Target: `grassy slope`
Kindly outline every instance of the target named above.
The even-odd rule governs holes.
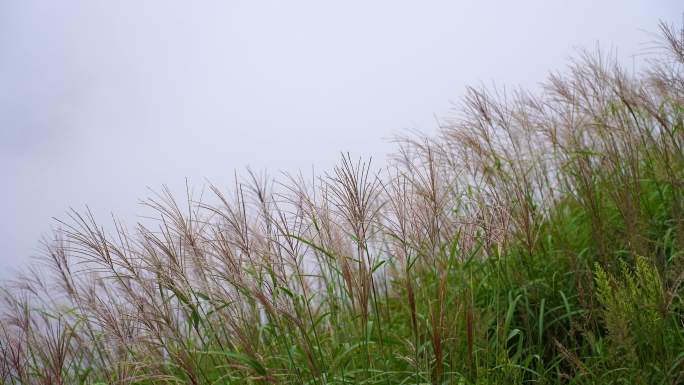
[[[640,77],[629,77],[618,68],[590,56],[572,65],[566,77],[552,77],[543,96],[519,95],[510,99],[471,89],[459,118],[436,139],[406,142],[396,167],[377,180],[367,166],[347,159],[316,188],[292,179],[284,195],[273,194],[257,177],[234,195],[215,207],[191,200],[182,208],[166,194],[148,202],[160,217],[160,227],[106,236],[88,216],[74,213],[55,243],[49,244],[45,275],[31,275],[4,293],[5,310],[0,331],[0,384],[102,383],[285,384],[353,384],[680,383],[684,380],[684,307],[680,296],[684,279],[683,175],[684,49],[672,31],[664,28],[667,56]]]

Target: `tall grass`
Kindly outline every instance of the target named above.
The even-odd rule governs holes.
[[[662,24],[661,56],[639,74],[630,74],[604,54],[583,55],[562,74],[551,75],[539,94],[469,89],[456,117],[443,126],[437,138],[403,138],[389,168],[378,171],[370,164],[344,155],[336,169],[311,181],[295,175],[276,181],[253,174],[227,194],[212,186],[216,204],[188,196],[179,202],[165,189],[145,202],[157,219],[153,227],[139,224],[132,229],[115,220],[113,233],[105,232],[89,212],[71,212],[47,246],[43,264],[4,286],[0,332],[0,384],[338,384],[645,383],[675,384],[684,382],[684,307],[682,301],[684,234],[684,43],[675,29]]]

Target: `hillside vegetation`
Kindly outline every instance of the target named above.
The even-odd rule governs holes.
[[[3,287],[0,330],[0,384],[531,384],[684,384],[684,156],[684,43],[678,31],[663,25],[656,58],[634,75],[603,54],[586,54],[570,64],[567,70],[550,76],[539,93],[507,92],[472,88],[437,137],[401,139],[390,167],[382,170],[346,155],[335,169],[310,181],[300,176],[282,177],[279,182],[257,175],[238,182],[229,194],[212,187],[214,198],[205,201],[189,195],[178,201],[165,189],[145,202],[158,218],[154,226],[114,224],[115,231],[106,233],[89,212],[72,212],[47,244],[43,264]]]

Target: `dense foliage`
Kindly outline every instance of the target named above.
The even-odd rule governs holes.
[[[213,199],[176,201],[166,190],[145,202],[158,218],[155,226],[138,225],[132,231],[117,221],[108,233],[86,212],[73,212],[46,246],[45,263],[3,288],[0,333],[0,384],[466,384],[573,383],[684,384],[684,255],[684,44],[677,32],[663,24],[662,54],[638,74],[630,74],[603,54],[584,55],[562,74],[552,75],[538,94],[470,89],[455,118],[442,126],[439,137],[399,139],[400,150],[387,169],[376,172],[370,164],[343,157],[338,168],[310,182],[296,175],[279,182],[256,175],[238,182],[230,195],[212,187]]]

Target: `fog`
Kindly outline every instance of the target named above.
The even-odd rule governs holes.
[[[254,1],[60,1],[0,0],[0,230],[0,278],[40,253],[39,238],[48,235],[56,217],[63,218],[67,209],[90,207],[98,218],[106,219],[112,212],[131,224],[142,211],[137,201],[165,183],[178,190],[188,181],[199,189],[208,180],[228,188],[237,169],[267,170],[271,173],[330,169],[344,150],[355,156],[372,156],[379,165],[395,147],[389,139],[412,129],[434,134],[438,118],[449,117],[453,102],[458,102],[466,85],[496,85],[535,87],[551,70],[561,70],[580,47],[592,49],[598,42],[626,65],[636,67],[652,53],[658,20],[681,23],[683,7],[680,1]]]

